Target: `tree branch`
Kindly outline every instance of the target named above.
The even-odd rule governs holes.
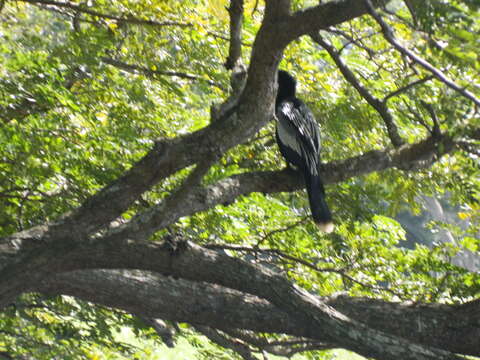
[[[308,326],[313,333],[306,336],[342,344],[342,346],[365,356],[389,359],[458,359],[457,357],[439,350],[424,348],[391,335],[379,332],[338,312],[322,300],[313,296],[292,284],[286,279],[270,270],[190,243],[180,243],[172,255],[172,248],[150,243],[139,243],[130,239],[103,239],[94,246],[87,246],[77,249],[61,260],[59,265],[52,260],[50,266],[56,267],[61,266],[64,271],[89,268],[134,268],[158,272],[162,274],[197,282],[205,281],[265,299]],[[361,343],[357,340],[359,336],[368,340]]]
[[[90,271],[76,271],[56,275],[38,284],[36,290],[50,294],[62,294],[74,296],[89,301],[120,309],[149,318],[160,318],[171,321],[183,322],[211,327],[217,329],[245,328],[261,332],[280,332],[284,331],[303,334],[304,327],[296,321],[291,322],[285,313],[274,309],[268,302],[257,297],[226,288],[206,283],[189,281],[167,277],[156,274],[137,271],[105,270],[92,270]]]
[[[284,28],[282,31],[286,32],[289,39],[291,41],[301,36],[317,32],[322,29],[326,29],[331,26],[334,26],[364,15],[368,13],[368,8],[362,1],[352,0],[338,0],[319,4],[319,5],[302,10],[295,13],[290,17],[287,24],[281,24]],[[374,3],[379,5],[388,1],[379,0]]]
[[[348,47],[348,45],[353,44],[367,53],[370,59],[375,55],[376,51],[363,44],[363,39],[374,36],[375,34],[374,32],[367,35],[362,38],[355,39],[354,37],[350,35],[345,32],[335,28],[330,28],[326,30],[326,31],[333,34],[341,36],[347,40],[347,41],[343,43],[342,48],[337,52],[341,55],[342,51]]]
[[[230,31],[229,50],[229,54],[226,61],[225,66],[227,70],[232,70],[241,58],[242,34],[243,17],[244,7],[244,0],[230,0],[230,8],[229,6],[228,11],[230,18]]]
[[[80,271],[52,276],[37,284],[38,290],[71,295],[153,318],[157,317],[173,321],[188,322],[208,326],[228,332],[235,328],[248,329],[259,332],[279,332],[324,341],[329,339],[329,327],[318,330],[310,328],[312,320],[305,322],[295,314],[289,315],[262,299],[242,292],[200,282],[202,278],[217,282],[219,277],[229,278],[238,283],[244,282],[243,287],[254,288],[260,286],[258,277],[248,278],[250,270],[258,267],[227,256],[198,247],[185,249],[173,256],[169,250],[146,242],[144,251],[137,245],[120,252],[132,255],[127,259],[115,250],[108,254],[118,262],[111,267],[127,262],[148,267],[154,264],[158,271],[174,276],[165,277],[157,275],[124,271]],[[328,305],[352,318],[360,320],[373,327],[410,340],[464,354],[480,355],[480,345],[477,340],[480,333],[480,326],[473,321],[480,315],[480,300],[463,305],[441,305],[437,304],[414,306],[371,299],[357,299],[345,296],[324,299]],[[287,295],[279,288],[274,286],[277,296]],[[344,346],[343,341],[335,342],[332,346]],[[208,273],[216,274],[213,279]],[[189,277],[191,281],[180,280]],[[202,299],[201,304],[195,299]]]
[[[398,133],[398,129],[386,104],[375,97],[362,85],[355,75],[346,65],[342,60],[339,53],[335,49],[334,47],[329,44],[317,33],[312,33],[310,36],[314,41],[326,50],[334,61],[344,77],[371,106],[380,114],[387,128],[387,131],[392,143],[395,147],[399,147],[405,143]]]
[[[205,336],[211,341],[224,348],[232,350],[238,354],[245,360],[258,360],[254,355],[253,357],[252,351],[249,346],[236,339],[230,338],[209,327],[197,325],[193,327],[199,332]]]
[[[155,226],[156,230],[164,228],[183,216],[187,216],[213,207],[219,204],[230,203],[240,196],[244,196],[253,192],[272,193],[296,191],[305,187],[302,178],[292,171],[287,169],[279,171],[270,171],[250,172],[234,175],[207,186],[194,187],[193,191],[188,195],[189,201],[184,202],[189,206],[179,207],[174,214],[165,211],[173,209],[160,204],[140,215],[134,223],[126,223],[122,229],[127,234],[136,234],[133,228],[139,229],[136,224],[142,224],[143,231],[151,232],[146,225]],[[329,184],[341,182],[353,177],[391,168],[397,168],[405,170],[417,170],[427,167],[444,155],[454,150],[456,145],[454,139],[446,135],[439,137],[430,137],[417,143],[404,145],[398,149],[374,150],[344,160],[331,162],[323,165],[324,180],[325,184]],[[0,268],[2,268],[23,251],[37,251],[49,241],[47,237],[49,232],[53,232],[48,225],[43,225],[0,239]],[[72,233],[63,234],[66,239],[73,237]],[[109,235],[114,236],[120,231],[116,230]]]
[[[214,154],[198,163],[177,190],[157,205],[143,212],[136,215],[132,220],[113,229],[111,233],[118,237],[126,238],[133,235],[138,239],[142,239],[146,240],[155,232],[173,223],[185,214],[183,209],[189,208],[200,200],[204,200],[203,197],[199,198],[202,180],[205,175],[218,158]]]
[[[78,12],[105,19],[114,20],[121,23],[128,23],[142,25],[159,26],[161,27],[166,26],[170,26],[189,27],[193,26],[192,24],[173,21],[161,21],[141,19],[128,15],[125,17],[103,13],[93,10],[84,7],[67,1],[41,0],[21,0],[21,1],[32,4],[36,6],[42,6],[49,5],[61,8],[66,8],[74,10]]]
[[[113,66],[132,73],[136,73],[140,72],[149,77],[161,76],[165,76],[176,77],[190,80],[201,81],[205,82],[210,85],[214,86],[222,90],[224,90],[222,86],[214,81],[203,78],[200,76],[183,72],[175,71],[169,71],[153,70],[146,67],[130,64],[115,59],[104,57],[102,57],[101,60],[106,63]]]
[[[370,14],[380,26],[385,38],[395,49],[415,62],[434,75],[436,78],[447,86],[473,102],[478,106],[480,106],[480,99],[477,99],[473,93],[458,85],[455,82],[448,78],[448,76],[425,60],[418,56],[408,49],[402,46],[396,39],[393,31],[375,10],[370,0],[364,0]]]
[[[416,86],[432,80],[435,76],[431,75],[414,81],[394,91],[387,95],[382,99],[382,103],[386,104],[389,99],[407,91],[412,88]]]

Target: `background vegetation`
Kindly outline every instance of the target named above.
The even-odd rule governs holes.
[[[187,341],[197,349],[196,358],[273,358],[301,353],[307,359],[333,359],[332,348],[342,348],[376,358],[409,358],[398,349],[404,349],[412,359],[456,359],[455,353],[480,356],[479,249],[480,218],[479,5],[475,0],[390,1],[386,7],[367,1],[337,1],[143,0],[95,1],[2,0],[0,8],[0,238],[0,359],[78,359],[157,358],[151,354],[162,342],[170,346]],[[307,199],[297,174],[287,171],[274,141],[273,103],[277,65],[297,76],[300,96],[315,113],[321,128],[327,195],[337,229],[330,235],[321,234],[310,220]],[[270,316],[262,320],[255,309]]]

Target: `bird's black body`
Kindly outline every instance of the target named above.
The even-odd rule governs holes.
[[[311,110],[299,99],[295,97],[296,85],[296,80],[285,71],[280,70],[278,73],[278,89],[275,108],[278,121],[277,125],[276,136],[280,151],[288,163],[297,168],[302,173],[304,177],[313,219],[322,230],[328,232],[333,231],[333,226],[331,213],[325,200],[325,192],[320,176],[319,170],[320,160],[319,156],[320,150],[320,138],[318,125]]]

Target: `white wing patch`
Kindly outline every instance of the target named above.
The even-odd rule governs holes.
[[[307,108],[303,109],[297,109],[293,103],[289,101],[285,101],[279,105],[277,116],[278,115],[277,133],[279,138],[283,145],[287,146],[304,159],[308,171],[313,175],[319,174],[317,168],[319,160],[318,156],[319,150],[319,134],[315,124],[308,122],[314,119]]]
[[[296,152],[296,153],[301,154],[302,152],[300,145],[296,136],[290,124],[285,124],[281,121],[279,121],[277,125],[277,130],[278,136],[283,144],[287,146]]]

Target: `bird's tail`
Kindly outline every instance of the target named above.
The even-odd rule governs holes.
[[[334,226],[331,213],[325,199],[325,193],[323,183],[318,175],[313,175],[307,172],[305,174],[305,179],[308,197],[313,219],[321,231],[328,233],[332,232],[334,230]]]

